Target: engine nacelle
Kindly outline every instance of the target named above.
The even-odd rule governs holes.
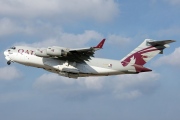
[[[37,49],[35,52],[35,55],[41,57],[49,57],[49,54],[48,56],[45,48],[41,49]]]
[[[47,49],[47,55],[54,56],[66,56],[67,54],[67,53],[63,48],[49,47]]]

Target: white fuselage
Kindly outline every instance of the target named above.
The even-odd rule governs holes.
[[[163,50],[168,47],[169,47],[169,43],[176,42],[173,40],[168,40],[158,41],[150,39],[146,39],[136,48],[121,60],[116,60],[96,58],[92,57],[96,50],[102,49],[102,47],[105,41],[105,39],[103,39],[96,47],[82,48],[72,49],[56,46],[45,48],[41,48],[39,49],[30,47],[18,46],[13,47],[5,51],[4,53],[8,66],[9,64],[10,66],[11,62],[16,62],[25,65],[44,69],[50,72],[53,72],[65,77],[74,78],[90,76],[106,76],[110,75],[129,74],[135,74],[143,72],[148,72],[152,71],[151,69],[144,67],[145,64],[154,57],[159,54],[163,54]]]
[[[9,49],[4,52],[5,55],[7,60],[10,61],[16,62],[24,65],[29,66],[40,68],[42,68],[48,71],[56,73],[60,75],[68,77],[68,74],[75,75],[75,77],[95,76],[104,76],[122,74],[127,74],[128,70],[130,70],[135,73],[135,68],[131,66],[129,66],[123,67],[120,61],[107,59],[95,58],[91,58],[91,60],[83,62],[74,62],[63,60],[62,60],[59,58],[49,58],[39,57],[35,55],[34,54],[35,48],[19,46],[16,46],[16,49]]]

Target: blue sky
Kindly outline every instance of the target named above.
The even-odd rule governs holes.
[[[180,45],[179,41],[180,27],[180,0],[138,0],[134,1],[126,0],[45,0],[18,0],[14,1],[10,0],[0,0],[0,56],[0,118],[4,120],[37,120],[41,119],[46,120],[52,119],[55,120],[63,119],[61,120],[108,120],[113,119],[136,120],[170,120],[179,120],[180,116],[180,82],[179,78],[180,64]],[[107,39],[103,49],[96,52],[96,57],[110,58],[119,60],[140,44],[144,39],[149,38],[157,40],[172,39],[178,42],[171,44],[171,47],[165,50],[163,55],[159,55],[145,65],[153,70],[153,72],[139,74],[137,75],[126,75],[106,77],[97,77],[81,78],[76,80],[62,77],[36,68],[28,67],[15,63],[9,66],[6,65],[6,61],[3,54],[3,51],[13,45],[25,45],[37,47],[46,47],[56,45],[75,48],[80,47],[94,46],[103,38]]]

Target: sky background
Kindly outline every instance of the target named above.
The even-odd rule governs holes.
[[[0,0],[0,119],[5,120],[69,120],[115,120],[119,119],[126,120],[180,120],[180,115],[180,45],[179,41],[180,37],[180,0],[139,0],[133,1],[127,0]],[[65,78],[49,72],[39,69],[25,66],[14,63],[9,66],[7,66],[3,51],[12,46],[17,45],[24,45],[36,47],[46,47],[56,45],[74,48],[94,46],[104,38],[107,39],[103,49],[96,52],[95,57],[108,58],[119,60],[121,59],[140,44],[144,39],[148,38],[158,40],[163,40],[172,39],[178,42],[171,44],[171,47],[165,50],[163,55],[158,55],[144,66],[153,69],[153,72],[139,74],[137,75],[127,75],[104,77],[94,77],[74,79]]]

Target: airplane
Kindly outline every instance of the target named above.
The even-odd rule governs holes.
[[[119,75],[126,74],[137,74],[143,72],[148,72],[152,71],[151,69],[144,67],[145,64],[154,57],[158,54],[163,54],[163,50],[168,47],[170,43],[175,42],[175,40],[166,40],[158,41],[150,39],[146,39],[136,48],[122,59],[120,60],[116,60],[99,58],[95,58],[94,55],[96,51],[102,49],[105,41],[105,39],[103,39],[97,46],[84,48],[80,48],[74,49],[56,46],[49,47],[45,48],[37,48],[22,46],[15,46],[8,49],[4,51],[5,59],[7,60],[7,64],[9,65],[13,62],[14,62],[28,66],[36,67],[37,68],[41,68],[50,72],[56,73],[61,76],[77,79],[78,77],[101,76]]]

